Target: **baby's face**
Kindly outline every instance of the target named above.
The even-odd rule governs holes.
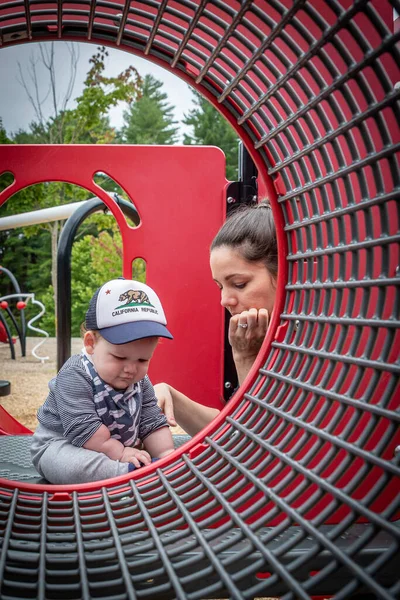
[[[158,343],[158,337],[146,338],[125,344],[117,345],[112,344],[101,337],[96,337],[93,345],[84,343],[86,350],[91,356],[94,365],[100,377],[114,389],[125,389],[130,385],[139,381],[144,378],[147,373],[152,356]]]

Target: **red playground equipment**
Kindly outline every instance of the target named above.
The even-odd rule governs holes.
[[[124,477],[85,485],[55,486],[33,479],[29,468],[29,432],[1,411],[0,479],[0,598],[10,599],[181,599],[281,597],[288,600],[333,596],[339,600],[395,600],[400,594],[398,563],[400,545],[399,310],[399,166],[398,162],[399,32],[392,14],[398,0],[162,0],[87,0],[80,2],[9,0],[0,3],[1,47],[26,41],[73,40],[106,44],[146,57],[180,76],[213,102],[237,130],[258,170],[258,195],[270,198],[278,232],[279,272],[276,307],[263,347],[246,381],[209,426],[167,458]],[[50,179],[80,183],[105,202],[117,219],[124,243],[124,274],[129,276],[133,259],[141,257],[147,261],[148,282],[164,292],[177,345],[154,366],[164,378],[192,392],[198,383],[196,400],[221,406],[223,379],[223,314],[219,309],[209,318],[218,301],[207,271],[208,243],[225,216],[226,183],[220,151],[210,148],[78,147],[0,145],[0,168],[14,174],[14,183],[0,194],[0,204],[24,186]],[[92,180],[97,171],[107,172],[126,191],[137,208],[142,223],[133,231],[120,211]],[[187,345],[187,329],[204,334]],[[178,277],[182,264],[188,280]],[[157,169],[149,160],[157,152]]]
[[[22,356],[26,356],[26,339],[27,329],[36,332],[43,336],[48,337],[48,333],[32,324],[39,319],[44,314],[45,309],[42,303],[35,299],[34,293],[22,293],[19,284],[11,271],[0,265],[0,275],[7,275],[12,283],[15,293],[0,296],[0,340],[9,344],[12,359],[16,359],[14,347],[16,340],[11,337],[11,331],[6,319],[3,317],[2,310],[6,313],[18,335]],[[39,307],[36,315],[30,319],[26,325],[25,316],[25,309],[29,301]],[[39,356],[36,351],[42,344],[45,340],[43,339],[36,344],[32,350],[32,355],[43,363],[48,357]],[[10,308],[9,301],[13,301],[20,315],[19,322]]]
[[[3,343],[9,343],[9,341],[10,341],[6,330],[3,324],[0,321],[0,342]],[[15,338],[11,338],[12,343],[15,344]]]
[[[0,342],[9,344],[12,359],[15,359],[15,351],[14,346],[16,339],[12,337],[10,326],[8,321],[11,321],[18,335],[22,356],[25,356],[26,350],[26,335],[25,314],[24,312],[25,304],[19,300],[17,303],[17,307],[20,312],[20,320],[19,324],[10,308],[9,304],[5,298],[3,299],[0,293]],[[4,275],[8,277],[16,293],[20,292],[20,288],[18,282],[11,271],[0,265],[0,276]],[[4,316],[3,312],[8,315],[8,320]]]

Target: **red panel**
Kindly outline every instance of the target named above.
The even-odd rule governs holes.
[[[0,435],[31,435],[32,431],[24,426],[8,413],[4,407],[0,406]]]
[[[45,181],[64,181],[84,187],[102,199],[114,214],[120,227],[124,248],[124,275],[130,278],[132,261],[139,256],[147,262],[147,283],[155,288],[162,300],[174,340],[161,342],[150,367],[149,375],[154,383],[164,380],[201,403],[221,408],[222,384],[222,367],[223,313],[219,300],[219,291],[211,278],[209,267],[209,245],[225,217],[225,157],[220,149],[209,147],[177,147],[96,145],[92,146],[0,145],[0,173],[7,171],[14,173],[15,183],[0,194],[0,205],[13,194],[26,186]],[[93,175],[99,171],[107,173],[126,191],[140,214],[142,224],[137,228],[130,228],[120,210],[103,190],[93,182]]]

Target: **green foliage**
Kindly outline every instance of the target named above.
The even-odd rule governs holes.
[[[37,300],[43,303],[46,312],[34,325],[48,333],[50,337],[55,337],[55,315],[54,296],[53,289],[50,284],[46,289],[41,292],[35,294]],[[34,333],[28,330],[27,333],[28,336],[34,336]]]
[[[29,292],[40,292],[48,286],[51,269],[51,262],[50,241],[48,235],[44,232],[38,232],[35,236],[26,235],[29,228],[13,230],[13,236],[10,232],[4,231],[0,232],[0,264],[8,269],[14,274],[18,281],[22,291]],[[13,292],[12,288],[6,280],[2,279],[0,294]],[[4,288],[8,291],[3,292]]]
[[[98,49],[91,59],[83,91],[76,101],[75,108],[58,110],[48,119],[31,123],[28,131],[19,131],[9,139],[0,119],[0,143],[113,143],[117,141],[134,144],[173,144],[177,142],[179,129],[173,116],[174,107],[169,104],[167,94],[162,91],[162,82],[149,75],[142,80],[133,66],[115,77],[104,77],[106,51],[104,47]],[[72,250],[72,336],[78,336],[90,299],[97,288],[110,278],[121,276],[122,270],[121,236],[113,216],[98,213],[85,220],[79,229]],[[36,325],[55,336],[55,318],[54,291],[52,285],[52,268],[54,277],[55,256],[52,252],[52,241],[58,236],[60,224],[50,232],[50,223],[0,232],[0,263],[15,274],[23,291],[32,292],[46,306],[46,313]],[[234,130],[206,99],[195,93],[195,108],[188,113],[183,122],[192,128],[192,133],[184,136],[184,144],[215,145],[224,151],[227,163],[227,179],[237,180],[238,138]],[[61,182],[45,182],[25,189],[14,195],[0,210],[0,217],[83,200],[89,197],[87,190]],[[119,133],[111,127],[108,115],[109,109],[122,101],[127,102],[130,107],[124,113],[124,125]],[[95,175],[95,180],[103,189],[128,199],[117,183],[100,173]],[[133,264],[132,277],[145,282],[145,263],[139,259]],[[0,191],[12,183],[12,174],[3,174],[0,178]],[[0,295],[13,292],[8,282],[1,281]],[[28,303],[27,319],[38,311]]]
[[[97,238],[86,235],[74,245],[72,253],[72,303],[71,307],[73,330],[71,335],[79,335],[80,325],[84,320],[90,299],[97,288],[109,279],[121,276],[122,269],[121,248],[121,241],[119,232],[115,233],[115,237],[107,231],[102,231]]]
[[[8,137],[5,129],[4,128],[2,119],[0,116],[0,144],[8,144],[12,143],[10,139]]]
[[[97,238],[87,235],[74,244],[72,252],[72,303],[71,307],[72,331],[72,336],[79,336],[80,326],[84,319],[91,298],[96,289],[110,279],[117,278],[122,275],[122,242],[120,233],[114,217],[106,217],[102,216],[102,220],[107,219],[107,228],[101,231]],[[145,277],[144,264],[140,264],[133,271],[133,278],[143,281]],[[96,219],[101,215],[92,215]]]
[[[71,259],[71,294],[72,298],[71,307],[72,337],[80,336],[80,325],[84,321],[89,302],[96,289],[109,279],[120,277],[122,273],[122,240],[117,224],[113,216],[98,214],[94,214],[86,222],[91,226],[96,226],[100,231],[97,237],[90,234],[84,236],[73,244]],[[53,292],[51,286],[37,297],[46,305],[46,313],[41,322],[41,327],[54,336],[55,332]],[[145,281],[145,266],[143,261],[138,261],[134,266],[132,277],[141,281]]]
[[[31,123],[29,132],[19,130],[13,139],[17,143],[45,143],[58,144],[81,143],[115,143],[116,132],[110,125],[108,111],[122,101],[129,104],[141,96],[142,79],[133,65],[115,77],[108,77],[104,76],[105,64],[105,58],[109,55],[105,47],[99,47],[96,53],[89,60],[90,66],[84,84],[84,88],[80,96],[75,99],[77,105],[72,109],[56,109],[54,115],[45,121],[43,120]],[[55,79],[56,75],[54,71],[51,76]]]
[[[121,235],[114,217],[95,214],[90,218],[104,225],[97,238],[90,235],[86,235],[73,245],[71,262],[72,266],[72,303],[71,307],[72,327],[72,336],[79,336],[80,326],[84,319],[91,298],[96,289],[110,279],[117,278],[122,275],[122,242]],[[132,277],[141,281],[145,281],[145,265],[141,260],[133,269]]]
[[[77,99],[77,108],[73,111],[74,121],[74,128],[91,135],[93,139],[92,143],[111,143],[115,137],[115,132],[109,128],[100,136],[98,130],[110,108],[117,105],[121,100],[130,104],[141,96],[142,80],[137,70],[132,66],[115,77],[105,77],[103,73],[105,68],[104,60],[108,53],[104,47],[98,49],[98,53],[90,59],[91,67],[87,75],[83,92]],[[69,143],[67,138],[65,143]]]
[[[121,276],[122,270],[122,261],[121,238],[114,217],[96,214],[90,217],[81,228],[87,224],[90,229],[97,228],[99,223],[103,224],[104,228],[97,237],[91,234],[84,235],[73,244],[71,258],[71,309],[72,337],[80,336],[80,326],[84,319],[89,302],[95,290],[108,279]],[[48,286],[37,298],[46,306],[46,315],[42,318],[40,327],[47,331],[51,336],[55,336],[54,301],[52,286]]]
[[[183,143],[187,145],[209,145],[216,146],[222,149],[226,157],[226,175],[228,180],[238,180],[238,149],[239,139],[234,130],[227,121],[206,99],[196,92],[194,92],[195,98],[194,97],[195,108],[189,111],[183,120],[184,124],[192,127],[193,131],[192,135],[185,133]]]
[[[42,118],[41,105],[36,107],[37,121],[30,124],[29,131],[19,131],[9,140],[0,119],[0,143],[111,143],[116,141],[116,131],[109,125],[108,110],[122,101],[130,103],[140,98],[142,81],[136,69],[131,67],[114,77],[105,77],[104,72],[107,52],[103,46],[92,57],[82,93],[76,100],[75,109],[67,109],[64,102],[61,110],[55,106],[53,116],[46,120]],[[51,251],[63,223],[59,222],[0,232],[0,263],[11,270],[17,278],[23,291],[32,292],[44,303],[46,310],[40,326],[55,335],[54,291],[51,284],[55,279],[55,253]],[[78,316],[82,320],[81,315],[93,292],[112,273],[121,274],[121,251],[116,251],[118,240],[114,242],[113,217],[97,215],[85,221],[78,234],[82,239],[76,241],[73,248],[73,261],[78,264],[73,270],[72,286],[74,302],[73,310],[74,335],[78,334],[75,323]],[[0,216],[7,216],[83,200],[89,197],[87,190],[61,182],[46,182],[29,187],[15,194],[0,210]],[[50,54],[41,53],[43,62],[50,56],[47,66],[50,74],[50,89],[55,93],[55,72],[52,68],[53,47]],[[12,183],[12,174],[3,174],[0,178],[0,191]],[[102,188],[123,193],[115,182],[109,181]],[[9,282],[1,281],[0,294],[11,293]],[[96,249],[95,239],[99,237],[99,248],[103,247],[103,253]],[[34,98],[24,86],[32,103]],[[27,313],[31,310],[28,303]]]
[[[38,210],[80,201],[87,199],[91,194],[85,189],[75,185],[61,182],[44,182],[25,188],[11,197],[6,204],[1,207],[1,216],[14,215],[26,212]],[[28,227],[26,231],[22,231],[28,236],[35,235],[38,230],[48,229],[45,224]]]
[[[44,223],[6,231],[0,231],[0,263],[14,273],[24,291],[41,294],[50,285],[52,268],[52,251],[49,224]],[[28,187],[13,195],[0,209],[0,216],[16,215],[22,213],[86,199],[89,197],[89,193],[80,187],[58,182],[47,182]],[[62,222],[53,223],[59,232],[63,224]]]
[[[177,123],[173,119],[173,113],[174,107],[167,103],[167,94],[161,91],[163,85],[161,81],[155,79],[151,74],[147,74],[144,79],[141,97],[132,104],[129,110],[124,112],[124,124],[121,130],[121,139],[124,143],[135,144],[162,145],[171,145],[177,142],[177,134],[178,128],[173,126]]]

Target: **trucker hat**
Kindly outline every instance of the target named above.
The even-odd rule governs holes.
[[[173,337],[166,327],[167,323],[164,311],[157,295],[151,287],[138,281],[118,278],[109,281],[97,289],[90,302],[85,321],[86,330],[97,330],[108,341],[113,344],[122,344],[149,337],[161,337],[173,339]]]

